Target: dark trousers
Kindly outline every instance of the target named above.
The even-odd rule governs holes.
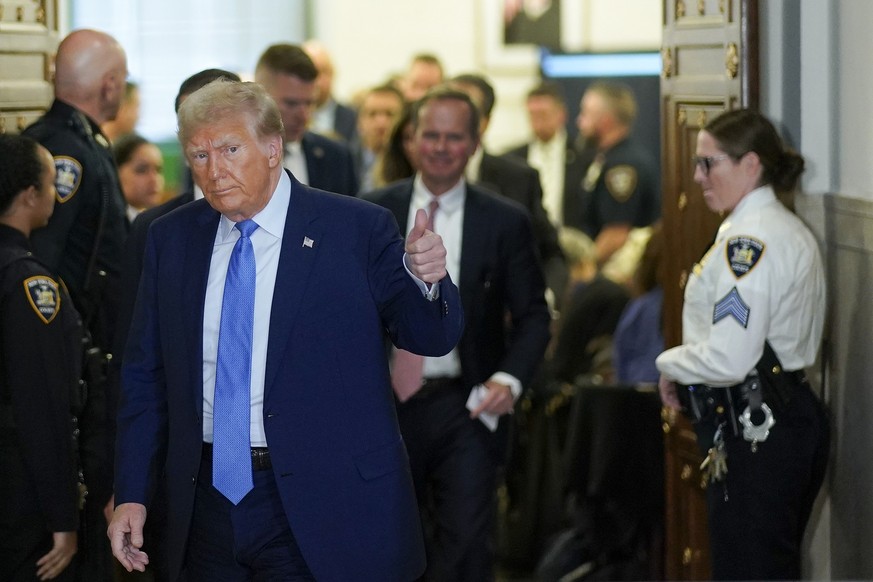
[[[495,436],[478,420],[471,419],[465,405],[470,390],[455,383],[397,405],[401,431],[408,451],[425,534],[428,564],[424,579],[430,582],[486,582],[494,579],[495,550],[493,537],[496,515],[496,486],[499,452],[494,450]]]
[[[805,528],[825,475],[829,450],[829,425],[823,406],[805,384],[793,397],[785,410],[774,412],[776,422],[765,442],[757,444],[757,452],[752,452],[750,443],[741,436],[732,436],[729,428],[725,440],[728,472],[725,481],[709,484],[707,493],[713,580],[797,580],[801,578],[801,547]],[[712,438],[711,430],[698,428],[698,439]]]
[[[272,469],[253,471],[254,488],[235,506],[212,486],[212,468],[211,455],[205,454],[201,463],[196,492],[193,518],[190,532],[183,579],[189,582],[298,581],[315,581],[307,566],[289,526],[281,501]]]

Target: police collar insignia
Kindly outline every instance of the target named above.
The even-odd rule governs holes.
[[[618,165],[607,171],[606,178],[606,184],[609,191],[613,198],[619,202],[624,202],[629,199],[636,188],[638,178],[636,169],[632,166],[628,165]]]
[[[736,287],[733,287],[729,293],[716,303],[713,312],[713,325],[726,318],[733,317],[744,329],[748,325],[750,310],[749,306],[745,303]]]
[[[50,323],[55,317],[59,311],[61,302],[58,285],[53,279],[43,276],[35,276],[29,278],[24,281],[24,286],[28,301],[35,312],[45,324]]]
[[[55,184],[57,192],[57,201],[62,204],[72,198],[76,193],[81,183],[83,173],[81,163],[76,159],[66,156],[56,156],[54,160],[57,174]]]
[[[738,236],[728,240],[726,247],[726,258],[730,267],[736,278],[741,278],[750,272],[759,261],[763,253],[765,247],[764,243],[756,239],[745,236]]]

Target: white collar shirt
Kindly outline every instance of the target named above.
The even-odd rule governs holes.
[[[439,205],[434,222],[434,231],[441,236],[447,252],[446,268],[455,284],[460,280],[460,267],[464,210],[464,205],[466,198],[466,183],[463,178],[451,189],[439,196],[434,196],[423,183],[420,174],[416,174],[413,184],[413,192],[409,207],[407,222],[407,233],[413,228],[415,216],[418,209],[428,209],[431,201],[437,198]],[[423,374],[425,378],[440,377],[460,377],[461,371],[459,355],[456,348],[443,357],[425,357],[424,362]]]
[[[267,206],[252,218],[260,226],[251,235],[256,264],[255,312],[253,334],[251,378],[251,447],[267,446],[263,422],[263,410],[267,353],[270,317],[282,241],[290,199],[291,180],[283,170],[278,184]],[[208,276],[203,318],[203,437],[206,442],[213,442],[213,406],[221,310],[225,281],[232,250],[241,233],[234,227],[235,223],[221,215],[216,234]]]
[[[284,154],[283,163],[284,167],[291,171],[291,172],[298,181],[309,186],[309,179],[308,170],[305,153],[302,149],[301,142],[286,142],[284,149]]]
[[[562,128],[547,142],[536,140],[531,143],[528,150],[528,164],[539,171],[543,192],[543,205],[551,221],[557,226],[561,226],[563,222],[563,204],[565,171],[566,141],[566,132]]]

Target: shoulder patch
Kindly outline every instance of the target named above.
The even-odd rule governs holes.
[[[726,259],[731,270],[737,279],[741,278],[750,272],[759,261],[763,254],[765,247],[763,242],[751,237],[745,236],[738,236],[728,239],[726,246]]]
[[[624,202],[628,200],[636,188],[638,180],[637,170],[632,165],[622,164],[609,169],[606,174],[605,182],[610,193],[618,202]]]
[[[713,312],[713,325],[726,318],[733,317],[743,328],[747,328],[750,314],[750,307],[745,303],[736,287],[733,287],[730,292],[715,304]]]
[[[80,162],[72,157],[64,156],[58,156],[54,158],[57,175],[55,184],[57,192],[57,201],[62,204],[72,198],[76,193],[81,183],[82,177],[82,166]]]
[[[55,317],[59,311],[61,301],[58,284],[51,278],[44,276],[35,276],[29,278],[24,281],[24,288],[29,302],[34,311],[45,324],[50,323]]]

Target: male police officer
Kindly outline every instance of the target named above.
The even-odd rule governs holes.
[[[41,143],[53,155],[56,169],[57,204],[48,225],[34,234],[32,240],[35,254],[66,283],[75,306],[82,316],[96,346],[109,351],[116,310],[112,294],[104,292],[119,272],[128,225],[123,197],[107,140],[100,130],[100,124],[115,117],[124,94],[127,71],[125,52],[116,40],[102,31],[84,29],[71,32],[59,45],[56,58],[55,99],[49,111],[23,132]],[[85,411],[81,420],[80,448],[85,479],[89,489],[85,519],[87,525],[85,547],[79,554],[84,563],[79,570],[80,579],[108,579],[111,565],[108,545],[103,534],[107,525],[102,511],[112,496],[112,446],[110,410],[115,410],[103,384],[92,383]]]

